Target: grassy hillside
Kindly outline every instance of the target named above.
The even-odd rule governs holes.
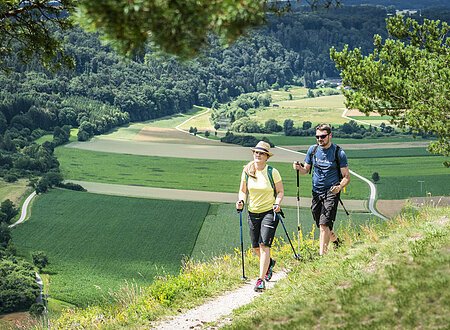
[[[274,247],[274,254],[280,267],[286,267],[291,270],[287,278],[279,282],[275,288],[261,295],[252,303],[235,312],[232,324],[225,327],[236,329],[342,328],[347,329],[374,328],[382,329],[397,328],[419,328],[426,329],[447,328],[449,321],[450,291],[446,289],[450,283],[450,208],[435,209],[426,207],[419,212],[411,208],[394,220],[382,224],[363,227],[359,236],[353,229],[342,233],[346,244],[340,249],[331,251],[329,255],[321,258],[317,257],[317,241],[304,240],[302,249],[310,252],[311,257],[299,263],[292,258],[290,247],[276,243]],[[180,275],[159,280],[147,288],[133,290],[128,287],[117,293],[109,306],[80,309],[68,311],[52,322],[54,329],[65,329],[73,327],[96,327],[105,329],[148,328],[150,322],[169,314],[176,314],[178,310],[194,306],[226,289],[231,289],[239,285],[240,270],[238,254],[215,259],[208,263],[188,263]],[[256,259],[247,254],[248,275],[256,275]]]
[[[50,275],[49,292],[51,297],[79,305],[91,304],[107,295],[109,290],[116,290],[126,282],[135,280],[139,285],[151,283],[155,275],[172,274],[179,272],[182,259],[186,256],[190,256],[199,230],[208,211],[209,203],[203,203],[176,201],[167,201],[109,196],[61,190],[53,190],[36,198],[30,220],[13,230],[13,241],[20,254],[29,258],[32,251],[43,251],[48,255],[50,263],[46,270]]]

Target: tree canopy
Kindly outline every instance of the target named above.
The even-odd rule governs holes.
[[[450,40],[448,36],[450,29],[448,23],[425,19],[422,25],[413,19],[400,16],[395,16],[387,20],[387,29],[390,35],[384,42],[378,34],[374,36],[374,51],[365,57],[359,48],[351,50],[347,46],[339,53],[335,48],[331,48],[331,57],[341,71],[343,83],[352,88],[345,91],[347,107],[356,108],[367,114],[372,111],[391,116],[394,122],[401,127],[409,127],[418,133],[422,132],[431,133],[437,136],[438,140],[430,143],[429,151],[448,156],[450,151]]]
[[[57,69],[62,63],[71,64],[71,59],[65,54],[60,35],[54,33],[59,29],[66,30],[78,24],[88,30],[98,32],[103,39],[109,41],[121,54],[132,55],[144,49],[150,40],[154,48],[183,58],[194,57],[208,42],[209,33],[217,35],[226,43],[234,41],[249,28],[260,25],[266,20],[266,13],[270,11],[281,12],[290,7],[290,2],[282,2],[263,0],[166,0],[159,1],[149,0],[106,0],[102,1],[76,0],[9,0],[0,2],[0,68],[6,68],[5,57],[15,55],[27,62],[35,53],[46,66]],[[310,0],[305,2],[314,7],[322,6],[329,7],[340,2],[339,0]]]

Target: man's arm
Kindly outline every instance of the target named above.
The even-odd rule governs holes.
[[[339,170],[341,170],[342,178],[339,184],[336,185],[331,188],[330,191],[335,194],[339,193],[342,189],[350,183],[350,175],[349,168],[347,167],[343,167]]]
[[[298,170],[300,174],[304,175],[309,173],[309,172],[311,168],[311,164],[303,163],[301,163],[297,161],[293,163],[293,168],[294,170]]]

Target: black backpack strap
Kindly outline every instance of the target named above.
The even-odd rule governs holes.
[[[339,153],[341,149],[339,145],[336,145],[335,155],[335,159],[338,173],[338,176],[339,180],[342,180],[342,174],[340,168],[340,160]]]
[[[316,144],[313,148],[312,152],[311,153],[311,158],[312,162],[311,166],[309,170],[309,174],[311,174],[312,168],[313,168],[315,163],[314,161],[316,150],[317,152],[318,145]]]

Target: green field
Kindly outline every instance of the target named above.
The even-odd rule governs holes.
[[[433,157],[411,157],[371,158],[351,159],[351,168],[361,175],[370,178],[373,172],[378,172],[381,180],[377,183],[378,199],[404,199],[410,197],[425,196],[428,191],[433,196],[450,195],[449,173],[449,169],[444,167],[443,163],[448,157],[437,156]],[[422,191],[420,190],[421,186],[419,181],[424,181],[422,184]]]
[[[329,123],[336,124],[343,124],[348,121],[347,119],[342,117],[342,112],[344,111],[345,107],[343,103],[344,99],[343,95],[334,95],[315,98],[306,98],[290,100],[285,100],[277,102],[275,106],[256,109],[249,117],[263,125],[268,119],[276,119],[281,126],[286,118],[294,121],[294,126],[301,126],[304,121],[311,121],[313,126],[323,122],[325,117]]]
[[[236,212],[235,205],[227,204],[212,204],[197,239],[192,255],[193,259],[207,259],[212,256],[219,255],[232,252],[234,248],[240,248],[240,235],[239,214]],[[339,205],[335,228],[338,234],[341,228],[354,227],[370,221],[380,222],[382,220],[375,218],[370,214],[366,213],[351,213],[348,218]],[[282,208],[286,216],[284,221],[287,231],[296,248],[297,245],[297,208]],[[309,206],[303,205],[307,208],[300,208],[300,221],[304,238],[309,235],[313,227],[313,221]],[[243,226],[244,250],[251,247],[246,213],[243,213]],[[281,222],[277,229],[276,236],[288,242]],[[318,228],[314,232],[316,240],[318,237]]]
[[[374,138],[356,139],[344,138],[340,138],[334,137],[333,142],[337,144],[366,144],[387,143],[396,142],[394,143],[407,142],[427,142],[427,140],[419,139],[407,136],[391,136],[393,137]],[[251,134],[260,139],[263,137],[267,137],[271,142],[278,146],[305,145],[312,145],[316,143],[315,137],[313,136],[308,137],[298,136],[287,136],[280,134]]]
[[[395,148],[365,149],[346,149],[345,152],[349,159],[362,158],[375,158],[410,157],[438,157],[437,155],[429,153],[426,148],[416,147],[411,148]],[[306,153],[308,149],[301,149],[300,152]]]
[[[275,103],[280,101],[289,100],[289,95],[291,95],[293,100],[302,99],[306,97],[307,95],[308,89],[304,87],[292,86],[288,91],[282,90],[272,90],[268,91],[270,94],[272,98],[272,103]]]
[[[42,250],[48,255],[50,264],[46,270],[51,276],[48,290],[52,298],[84,306],[100,301],[111,290],[115,290],[134,280],[141,285],[152,282],[154,276],[165,272],[174,274],[179,271],[182,259],[186,256],[190,256],[198,233],[209,208],[209,203],[174,201],[168,201],[109,196],[69,191],[57,189],[40,196],[34,202],[32,215],[28,221],[13,230],[13,241],[18,250],[19,254],[29,258],[32,251]]]
[[[390,148],[370,149],[360,150],[362,149],[355,150],[351,149],[345,151],[349,159],[360,158],[381,158],[404,157],[437,157],[437,155],[429,153],[426,148],[414,147],[416,148]]]
[[[348,116],[351,118],[357,120],[361,120],[365,121],[370,120],[379,120],[388,121],[392,119],[392,117],[387,115],[382,115],[384,116]]]
[[[95,182],[154,187],[193,190],[225,192],[236,193],[239,187],[240,175],[245,161],[233,161],[198,159],[188,159],[165,157],[156,157],[111,153],[97,152],[71,148],[57,148],[55,152],[61,165],[61,169],[66,180],[77,180]],[[283,179],[286,196],[296,196],[296,177],[291,164],[272,162],[270,164],[279,170]],[[350,199],[366,199],[369,194],[369,186],[360,180],[354,179],[345,198]],[[300,196],[311,196],[311,181],[309,177],[304,177],[302,179]]]

